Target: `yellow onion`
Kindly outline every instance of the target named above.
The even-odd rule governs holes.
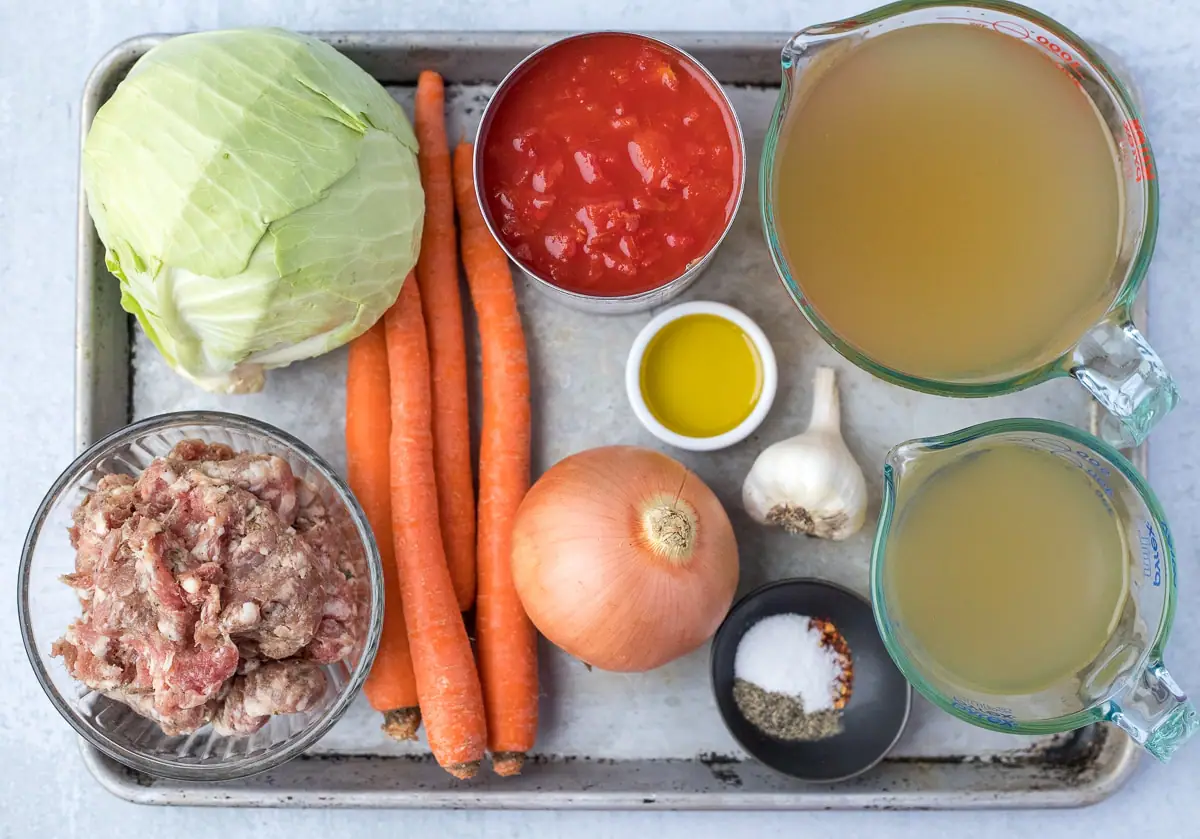
[[[543,475],[530,490],[519,509],[513,535],[513,579],[524,608],[535,626],[552,642],[588,664],[606,670],[632,672],[653,669],[696,649],[712,636],[731,606],[739,575],[737,547],[731,524],[717,497],[696,474],[665,454],[630,446],[594,448],[565,458]]]

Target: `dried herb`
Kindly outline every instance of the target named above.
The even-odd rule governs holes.
[[[842,732],[841,710],[829,709],[806,714],[800,698],[780,693],[769,692],[743,679],[735,679],[733,689],[734,701],[746,720],[766,735],[785,741],[812,741],[825,739]]]

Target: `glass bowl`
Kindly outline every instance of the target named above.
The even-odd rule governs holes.
[[[265,423],[232,414],[199,411],[167,414],[138,421],[93,444],[58,477],[39,506],[24,543],[19,572],[18,608],[22,637],[29,660],[44,691],[61,715],[93,746],[131,768],[156,776],[193,781],[224,781],[266,771],[302,753],[330,729],[351,704],[366,677],[377,648],[382,624],[384,589],[379,554],[366,517],[346,485],[318,455],[299,440]],[[189,437],[229,445],[234,451],[273,454],[287,460],[298,480],[307,482],[330,508],[347,511],[360,540],[366,563],[370,593],[369,617],[352,664],[345,661],[323,667],[328,681],[323,698],[303,713],[273,716],[263,728],[250,735],[220,736],[209,724],[188,735],[168,736],[155,723],[122,704],[74,680],[60,658],[51,658],[51,645],[80,613],[79,599],[59,578],[75,569],[75,554],[68,537],[73,512],[104,475],[120,473],[138,476],[155,457],[167,454],[176,443]]]

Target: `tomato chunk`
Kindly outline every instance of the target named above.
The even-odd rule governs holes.
[[[563,41],[532,60],[504,93],[483,143],[483,192],[496,227],[512,253],[526,268],[568,290],[602,296],[634,294],[656,288],[678,277],[717,241],[729,220],[740,184],[742,153],[727,104],[708,77],[679,52],[639,36],[605,33]]]

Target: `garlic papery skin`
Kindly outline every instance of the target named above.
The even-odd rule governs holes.
[[[865,476],[844,442],[840,429],[840,403],[834,369],[820,366],[814,376],[813,407],[809,427],[803,434],[772,444],[757,457],[743,484],[743,504],[749,515],[760,523],[780,526],[790,533],[810,535],[833,540],[845,540],[862,528],[866,517],[867,491]]]

